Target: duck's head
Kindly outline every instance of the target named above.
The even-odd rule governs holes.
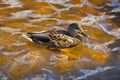
[[[68,30],[68,31],[70,35],[79,39],[82,40],[82,37],[86,37],[87,38],[88,37],[86,33],[84,32],[83,31],[78,25],[77,23],[73,23],[69,25]]]

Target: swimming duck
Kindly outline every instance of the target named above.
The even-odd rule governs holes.
[[[84,37],[82,36],[87,37],[86,33],[83,32],[80,28],[77,23],[73,23],[69,25],[67,30],[54,30],[56,29],[46,31],[38,32],[29,32],[25,33],[24,37],[25,35],[27,38],[28,39],[31,41],[33,41],[33,42],[45,45],[49,47],[58,48],[68,48],[73,47],[77,45],[81,42],[82,42],[82,37]]]

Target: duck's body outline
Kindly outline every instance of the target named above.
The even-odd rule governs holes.
[[[31,41],[35,42],[36,43],[42,44],[48,46],[48,47],[53,47],[53,48],[70,48],[70,47],[73,47],[77,45],[82,41],[82,36],[79,36],[76,32],[79,32],[79,34],[81,34],[81,35],[84,34],[83,36],[86,36],[86,34],[84,33],[79,29],[78,25],[76,23],[71,24],[70,26],[68,27],[68,31],[67,30],[56,30],[54,29],[54,30],[42,31],[42,32],[28,32],[28,33],[26,33],[26,35],[28,38],[31,39]],[[75,30],[74,26],[77,26]],[[71,30],[72,32],[71,33],[69,32]],[[70,27],[72,28],[69,30]],[[71,26],[73,26],[73,28]],[[71,29],[73,29],[72,31]],[[74,35],[73,33],[75,33]],[[78,28],[78,29],[77,29]],[[76,30],[76,31],[75,31]],[[72,34],[71,33],[72,33]],[[82,33],[82,34],[81,33]]]

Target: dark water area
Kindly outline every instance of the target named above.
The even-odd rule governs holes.
[[[120,0],[0,0],[0,80],[120,80]],[[46,46],[34,43],[29,41],[22,36],[26,32],[36,32],[53,29],[54,28],[65,28],[72,23],[78,23],[85,32],[89,37],[91,42],[84,42],[72,48],[60,49],[48,49]]]

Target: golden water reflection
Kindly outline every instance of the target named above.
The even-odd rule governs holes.
[[[67,2],[67,1],[63,4],[55,3],[44,2],[45,1],[40,2],[36,0],[16,0],[15,4],[16,3],[18,3],[23,7],[16,6],[12,6],[13,4],[8,1],[8,4],[1,0],[0,7],[0,60],[0,71],[4,74],[11,79],[19,79],[23,76],[30,73],[40,74],[44,73],[39,71],[43,68],[44,68],[48,69],[59,75],[61,75],[70,69],[70,71],[80,69],[95,69],[99,66],[104,66],[110,63],[114,60],[112,60],[114,56],[112,53],[116,52],[117,55],[119,52],[119,41],[116,43],[115,39],[117,39],[119,35],[120,31],[118,25],[120,24],[114,22],[114,19],[110,19],[110,15],[106,14],[103,14],[102,10],[93,8],[93,7],[102,6],[104,7],[103,4],[104,3],[110,2],[110,0],[101,1],[101,0],[98,1],[94,0],[86,0],[87,2],[85,3],[81,1],[83,0],[71,0]],[[90,39],[92,42],[91,43],[87,43],[87,42],[79,44],[79,45],[72,48],[62,49],[51,49],[46,46],[30,42],[24,38],[22,36],[23,33],[27,32],[31,32],[47,30],[54,28],[54,26],[64,27],[65,29],[71,22],[76,22],[80,24],[85,32],[89,35]],[[116,63],[120,61],[117,57],[117,61]],[[103,22],[99,22],[103,20],[101,18],[105,19],[104,20]],[[93,18],[94,19],[89,20],[92,16]]]

